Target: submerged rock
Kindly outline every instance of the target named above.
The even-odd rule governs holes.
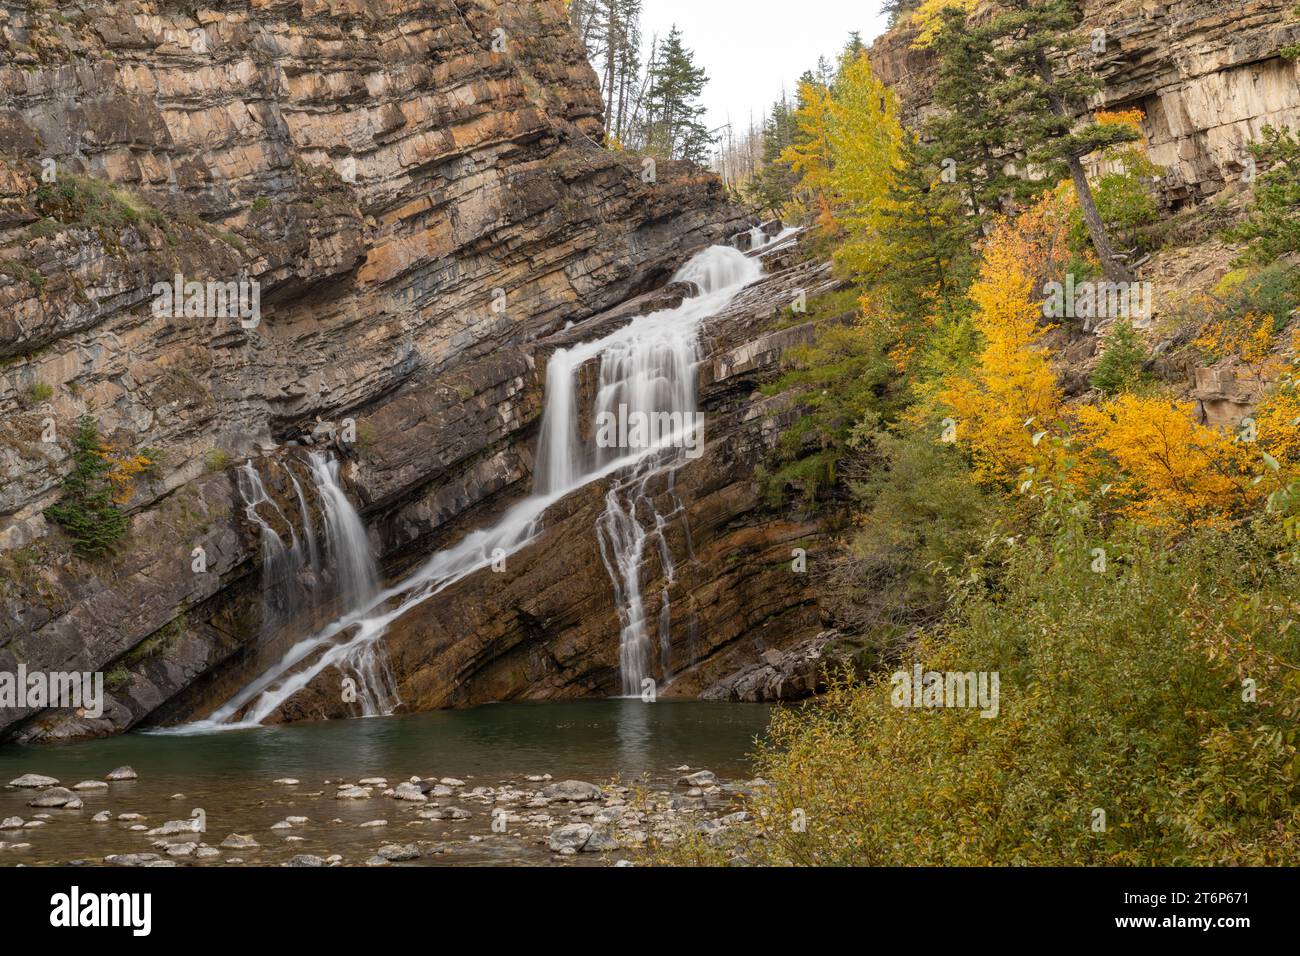
[[[229,849],[248,849],[260,847],[260,845],[251,835],[241,834],[230,834],[219,846]]]
[[[25,788],[41,788],[50,787],[58,785],[60,781],[55,778],[40,774],[34,773],[26,773],[8,782],[10,787]]]
[[[147,835],[152,836],[170,836],[185,833],[199,832],[200,822],[196,819],[188,819],[186,820],[171,820],[158,827],[148,830]]]
[[[716,777],[712,772],[705,770],[701,770],[678,779],[678,785],[693,787],[701,787],[710,786],[716,783]]]
[[[402,783],[393,790],[391,796],[395,799],[403,801],[418,803],[426,802],[428,798],[420,789],[417,785],[410,783]]]
[[[28,802],[28,806],[40,808],[55,808],[68,807],[75,802],[76,807],[81,807],[81,802],[72,791],[62,787],[50,787]]]

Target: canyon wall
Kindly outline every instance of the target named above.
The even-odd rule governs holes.
[[[1089,41],[1075,51],[1057,69],[1088,72],[1102,81],[1102,89],[1088,105],[1090,109],[1122,110],[1137,107],[1146,115],[1142,126],[1152,161],[1166,169],[1158,188],[1164,207],[1171,212],[1203,200],[1240,181],[1250,143],[1260,139],[1263,126],[1300,127],[1300,61],[1283,60],[1279,51],[1300,41],[1300,18],[1295,17],[1293,0],[1252,0],[1229,4],[1200,0],[1122,0],[1118,3],[1083,0],[1080,33]],[[934,111],[931,99],[936,67],[931,51],[915,47],[916,30],[905,27],[887,33],[872,45],[869,56],[877,75],[900,94],[905,121],[915,125]]]
[[[713,177],[679,162],[654,165],[603,148],[598,87],[559,0],[264,0],[215,4],[129,2],[0,4],[0,230],[0,670],[107,671],[111,703],[101,719],[28,707],[0,710],[0,735],[37,739],[117,732],[143,721],[197,717],[314,621],[304,618],[268,638],[259,535],[237,490],[237,466],[253,457],[273,499],[291,502],[292,461],[345,421],[357,440],[333,446],[386,573],[393,575],[501,509],[529,487],[547,338],[634,300],[662,286],[688,255],[747,226]],[[570,560],[593,604],[550,615],[535,607],[539,581],[468,583],[437,610],[456,626],[428,620],[406,624],[393,653],[403,682],[446,687],[404,695],[417,707],[616,690],[617,628],[610,629],[609,581],[582,544]],[[130,531],[111,557],[82,559],[42,512],[59,499],[78,416],[91,412],[113,448],[151,451],[158,463],[129,488]],[[771,421],[748,410],[743,377],[722,390],[737,426],[717,435],[730,457],[704,465],[697,521],[717,524],[719,539],[695,541],[704,553],[781,548],[816,529],[762,514],[751,472]],[[749,605],[728,627],[704,635],[681,664],[714,660],[764,622],[789,614],[789,626],[769,626],[772,647],[817,631],[807,587],[785,574],[777,587],[723,566],[691,586],[723,613]],[[176,277],[259,283],[257,320],[157,313],[155,284]],[[499,677],[518,660],[550,657],[563,663]],[[454,664],[427,666],[450,642]],[[682,615],[680,645],[701,618]],[[733,328],[728,348],[752,337]],[[277,526],[286,540],[305,529]]]

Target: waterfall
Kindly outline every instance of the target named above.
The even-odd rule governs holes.
[[[326,540],[338,598],[345,607],[353,607],[372,598],[378,587],[378,571],[370,550],[365,526],[339,484],[339,460],[320,453],[312,453],[309,457],[312,474],[323,503],[326,527]]]
[[[310,598],[317,605],[328,597],[319,589],[322,580],[332,583],[332,596],[344,612],[373,601],[378,587],[378,572],[369,545],[364,524],[339,483],[339,460],[321,453],[311,453],[308,458],[310,474],[324,514],[323,546],[317,536],[304,490],[292,468],[284,466],[297,499],[306,542],[305,553],[296,530],[268,492],[251,459],[238,470],[238,486],[247,516],[258,528],[262,540],[264,616],[263,635],[276,630],[288,620],[289,613],[303,607],[305,594],[301,572],[310,567],[314,591]],[[349,674],[356,686],[357,700],[364,715],[372,715],[391,711],[396,704],[392,676],[382,649],[360,644],[330,658],[330,663]],[[249,688],[263,689],[256,681],[203,723],[225,724],[256,696]],[[280,535],[258,512],[259,505],[274,510],[290,529],[293,544],[286,547]],[[258,723],[273,711],[274,707],[254,707],[252,722]]]
[[[651,658],[639,585],[640,559],[649,536],[638,521],[637,502],[647,502],[647,487],[653,475],[680,462],[682,442],[695,428],[687,423],[661,434],[652,446],[602,447],[594,435],[583,438],[578,429],[579,377],[584,364],[600,359],[593,413],[694,414],[699,325],[721,309],[746,285],[761,276],[761,264],[733,248],[716,246],[702,251],[679,270],[672,281],[693,283],[700,292],[674,308],[643,315],[600,339],[555,351],[547,366],[544,405],[532,494],[509,509],[495,525],[471,532],[453,546],[436,553],[401,582],[376,593],[373,574],[335,568],[337,578],[355,586],[356,604],[333,622],[298,643],[206,720],[171,731],[184,733],[259,724],[331,666],[382,677],[388,670],[381,639],[392,622],[462,579],[527,546],[540,530],[548,507],[589,482],[625,471],[632,475],[612,487],[597,531],[625,623],[619,643],[624,693],[638,692]],[[363,527],[337,483],[337,463],[328,466],[312,456],[312,472],[326,506],[328,547],[334,563],[341,563],[340,546],[370,561]],[[363,684],[372,697],[361,701],[365,713],[386,713],[395,706],[395,696],[378,680]],[[661,559],[671,580],[671,561],[663,538],[665,522],[685,512],[674,496],[674,513],[661,517],[647,504],[661,548]],[[661,661],[666,669],[667,632],[661,618]]]
[[[262,552],[262,568],[261,589],[265,600],[261,631],[263,638],[273,633],[296,614],[303,605],[305,591],[301,573],[305,566],[305,559],[295,528],[268,493],[250,459],[237,473],[237,486],[244,504],[245,514],[259,529]],[[292,543],[287,546],[281,537],[259,511],[259,506],[275,514],[289,529]]]

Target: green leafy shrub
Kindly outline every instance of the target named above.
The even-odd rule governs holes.
[[[1094,185],[1093,196],[1098,210],[1117,248],[1144,252],[1154,244],[1146,228],[1158,220],[1158,210],[1148,182],[1161,172],[1140,149],[1130,146],[1124,146],[1107,151],[1106,158],[1121,164],[1119,169],[1102,175]],[[1080,210],[1075,206],[1071,212],[1069,242],[1071,250],[1081,257],[1091,250],[1091,240]]]
[[[230,464],[232,459],[229,453],[221,449],[213,448],[208,451],[205,457],[205,465],[208,471],[213,473],[225,470]]]
[[[958,613],[916,650],[924,670],[999,672],[999,714],[989,720],[966,708],[915,709],[894,706],[889,678],[865,685],[839,681],[821,701],[778,710],[756,769],[770,785],[748,803],[759,824],[709,848],[694,839],[650,851],[661,862],[730,862],[824,865],[1294,865],[1300,862],[1300,665],[1295,636],[1297,574],[1249,532],[1198,532],[1172,548],[1168,539],[1122,530],[1103,540],[1031,537],[1016,541],[998,588],[966,587]],[[1090,546],[1105,546],[1111,558],[1105,573],[1094,573]],[[1247,677],[1259,687],[1257,696],[1246,693]]]
[[[1251,145],[1249,149],[1257,164],[1270,167],[1256,177],[1254,185],[1254,205],[1245,221],[1227,231],[1224,236],[1232,241],[1247,243],[1237,264],[1250,263],[1269,264],[1283,255],[1300,250],[1300,141],[1292,130],[1264,127],[1262,141]]]
[[[876,659],[895,660],[920,627],[937,623],[946,609],[951,582],[962,575],[989,535],[999,510],[986,491],[973,481],[968,463],[953,445],[941,441],[942,426],[896,433],[863,424],[851,442],[855,452],[846,462],[843,477],[855,510],[854,531],[830,559],[831,568],[820,588],[823,604],[837,627],[873,648]]]
[[[1267,315],[1273,318],[1273,332],[1281,331],[1293,310],[1300,306],[1300,269],[1286,261],[1272,263],[1259,270],[1249,270],[1225,292],[1221,318],[1230,322],[1243,319],[1249,315]]]

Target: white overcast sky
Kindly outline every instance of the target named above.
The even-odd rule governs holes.
[[[666,34],[674,23],[682,30],[687,46],[695,51],[697,63],[705,68],[710,81],[701,97],[709,109],[708,120],[712,129],[731,120],[738,133],[747,127],[751,110],[757,123],[784,87],[793,94],[800,74],[815,67],[819,56],[834,57],[853,30],[858,30],[867,44],[885,30],[885,18],[880,12],[881,0],[643,0],[642,28],[647,46],[653,33]]]

